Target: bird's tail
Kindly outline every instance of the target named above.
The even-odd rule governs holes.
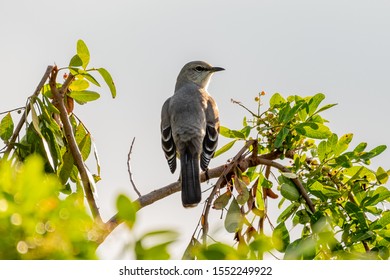
[[[180,156],[181,166],[182,201],[183,207],[193,207],[197,205],[201,200],[201,192],[199,172],[199,158],[197,155],[193,155],[187,150]]]

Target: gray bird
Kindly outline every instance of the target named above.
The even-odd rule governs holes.
[[[220,67],[213,67],[208,63],[201,61],[193,61],[184,65],[177,78],[174,95],[167,99],[163,105],[161,115],[161,127],[162,147],[171,172],[174,173],[176,169],[176,156],[180,157],[181,167],[181,175],[182,203],[184,207],[195,207],[201,200],[201,193],[199,171],[199,164],[203,171],[206,171],[210,161],[213,156],[217,146],[219,127],[219,115],[217,106],[213,98],[208,94],[207,89],[211,77],[214,72],[225,70]]]

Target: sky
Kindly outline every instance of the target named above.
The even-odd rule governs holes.
[[[208,90],[216,101],[220,111],[221,124],[230,128],[240,128],[245,111],[230,100],[239,100],[249,107],[255,108],[254,98],[261,90],[266,92],[265,105],[273,93],[278,92],[285,96],[292,95],[311,96],[320,92],[326,95],[324,103],[339,103],[324,115],[332,131],[338,134],[353,133],[352,147],[361,142],[368,142],[368,149],[383,144],[390,146],[390,94],[389,90],[390,40],[390,2],[385,0],[370,1],[358,0],[353,1],[341,0],[316,1],[244,0],[240,1],[220,0],[164,0],[113,1],[91,0],[79,1],[18,0],[0,2],[0,73],[1,91],[0,112],[25,105],[26,97],[32,94],[48,65],[66,66],[75,52],[77,39],[83,39],[88,46],[91,54],[90,67],[105,67],[114,78],[118,96],[113,100],[107,87],[102,87],[100,100],[82,106],[76,105],[75,111],[92,133],[101,160],[102,180],[98,184],[99,205],[104,221],[116,214],[115,201],[120,192],[136,198],[129,181],[127,170],[127,156],[132,139],[136,137],[131,163],[135,183],[143,195],[177,180],[180,173],[171,174],[161,149],[159,124],[162,104],[173,92],[177,75],[184,64],[193,60],[203,60],[227,70],[214,74]],[[172,252],[174,259],[180,257],[198,222],[202,208],[183,209],[178,193],[141,210],[138,214],[138,224],[132,237],[119,226],[98,250],[101,259],[113,259],[129,257],[120,253],[125,243],[150,230],[175,229],[181,235]],[[385,150],[372,165],[389,167],[390,152]],[[210,168],[223,164],[232,153],[211,161]],[[227,142],[221,138],[219,147]]]

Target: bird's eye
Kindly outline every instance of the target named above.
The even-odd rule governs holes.
[[[195,66],[195,71],[200,72],[204,71],[205,69],[201,66],[197,66],[196,68]]]

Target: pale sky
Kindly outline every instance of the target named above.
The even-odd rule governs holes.
[[[24,105],[27,97],[31,95],[48,65],[55,63],[59,66],[66,66],[75,52],[77,39],[84,39],[91,53],[90,67],[104,67],[113,75],[117,88],[117,98],[113,100],[107,88],[103,86],[101,99],[83,106],[77,105],[75,111],[91,131],[97,146],[102,166],[102,180],[98,184],[99,203],[103,219],[107,220],[116,213],[115,200],[119,192],[137,198],[130,185],[127,170],[127,155],[132,138],[136,137],[132,158],[132,168],[135,182],[143,195],[178,179],[179,173],[171,174],[161,149],[159,125],[162,104],[173,92],[177,75],[184,64],[193,60],[203,60],[227,70],[213,76],[209,89],[219,106],[222,126],[240,129],[245,111],[230,102],[231,98],[241,101],[249,107],[255,108],[254,97],[262,90],[267,92],[264,104],[274,92],[278,92],[285,96],[293,94],[308,96],[321,92],[326,95],[325,103],[339,103],[324,115],[330,122],[329,127],[340,136],[350,132],[354,134],[353,147],[362,142],[368,142],[368,149],[384,144],[390,146],[390,94],[389,90],[390,40],[390,2],[386,0],[367,1],[359,0],[297,1],[259,0],[248,1],[204,0],[104,1],[100,0],[74,1],[35,0],[9,1],[0,0],[0,69],[1,95],[0,112]],[[173,228],[182,234],[173,251],[173,257],[179,259],[195,228],[202,210],[202,204],[194,209],[182,209],[179,193],[139,211],[136,235],[152,230]],[[120,257],[118,251],[130,237],[118,230],[98,250],[102,259],[115,259]],[[388,170],[390,152],[386,151],[375,160],[373,167],[381,165]],[[210,162],[210,168],[222,164],[233,152]],[[281,210],[275,208],[273,217],[277,217]],[[221,138],[220,147],[227,141]]]

